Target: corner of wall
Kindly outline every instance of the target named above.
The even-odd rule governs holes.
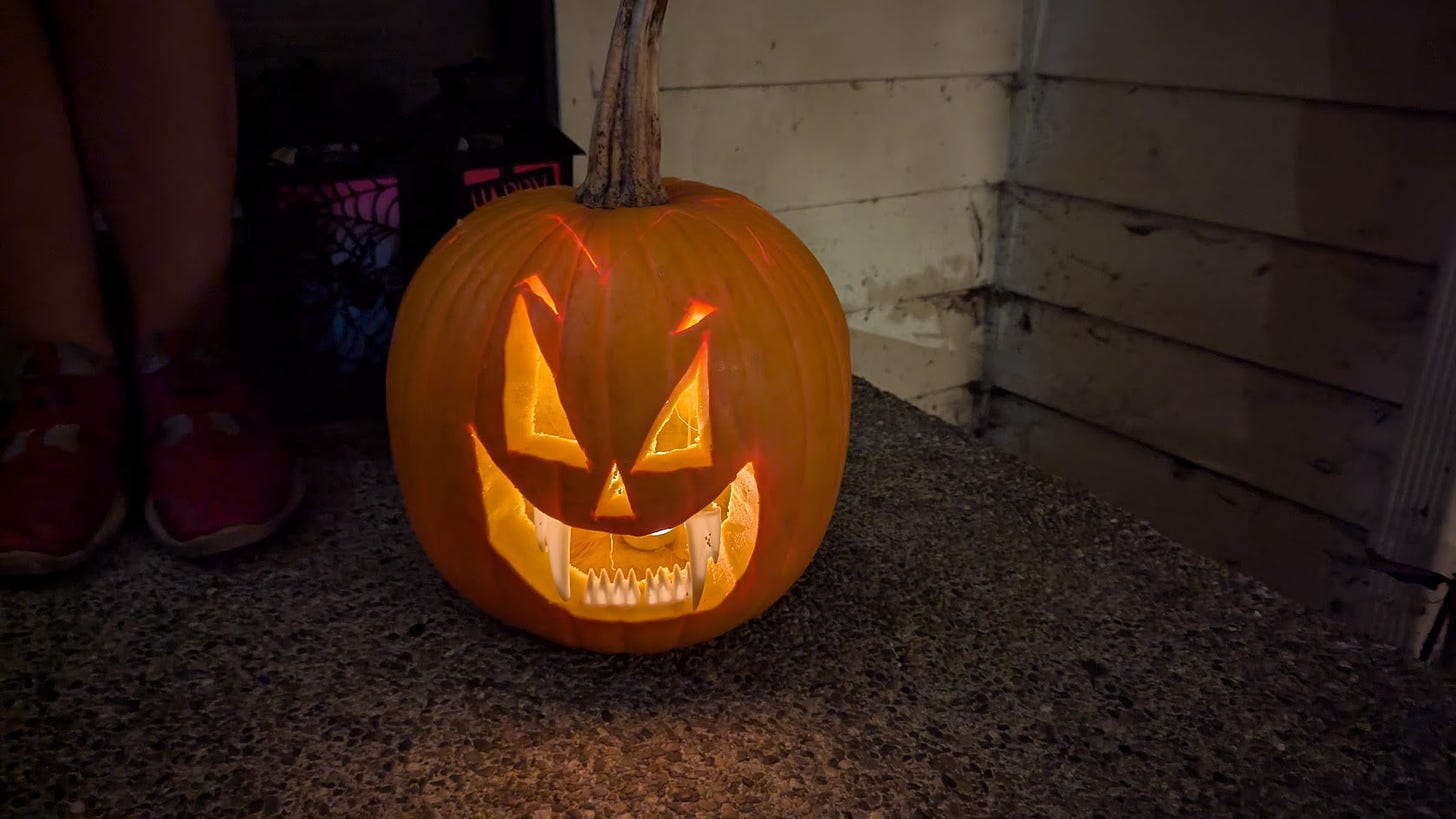
[[[994,238],[995,255],[988,267],[990,275],[981,285],[985,319],[979,327],[981,347],[984,351],[981,377],[977,385],[972,430],[978,434],[983,434],[992,422],[990,401],[996,382],[995,342],[1001,295],[1001,284],[1015,252],[1014,237],[1021,208],[1018,192],[1018,165],[1032,133],[1032,124],[1040,90],[1040,81],[1036,71],[1046,11],[1046,0],[1022,0],[1017,46],[1017,70],[1009,85],[1011,99],[1004,173],[996,191],[995,205],[996,219]]]

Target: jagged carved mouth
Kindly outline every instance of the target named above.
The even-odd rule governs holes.
[[[644,536],[629,536],[572,526],[555,519],[528,502],[494,462],[472,430],[492,546],[543,596],[573,608],[581,605],[596,617],[619,620],[649,620],[710,608],[725,598],[751,561],[758,532],[759,495],[752,462],[746,464],[712,502],[686,520]]]

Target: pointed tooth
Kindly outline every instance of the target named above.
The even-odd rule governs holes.
[[[715,561],[719,558],[721,547],[722,511],[720,507],[714,504],[695,515],[686,522],[686,533],[690,542],[704,542],[708,545],[709,559]]]
[[[616,570],[615,578],[608,584],[611,591],[611,603],[620,606],[626,604],[626,579],[625,574],[620,568]]]
[[[537,508],[533,515],[535,533],[538,546],[542,551],[546,551],[551,538],[555,533],[570,530],[564,523],[556,520]]]
[[[696,609],[700,601],[705,582],[706,570],[709,559],[710,548],[705,538],[691,538],[689,542],[690,560],[690,582],[693,608]]]
[[[721,534],[721,510],[714,506],[698,513],[687,521],[686,528],[689,544],[691,596],[694,609],[700,602],[705,582],[706,568],[710,559],[716,560],[720,548]]]
[[[660,567],[647,573],[646,594],[648,605],[656,605],[663,602],[663,592],[662,571]]]
[[[570,600],[570,559],[571,529],[563,523],[552,518],[537,510],[537,527],[538,537],[544,536],[552,577],[562,600]]]

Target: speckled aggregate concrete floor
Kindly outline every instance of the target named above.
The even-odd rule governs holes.
[[[175,560],[134,533],[75,575],[0,587],[0,811],[10,815],[872,815],[1401,815],[1455,815],[1456,683],[1285,603],[1256,582],[1231,575],[1121,513],[863,384],[856,384],[853,440],[840,506],[820,553],[801,582],[762,618],[708,644],[645,658],[571,652],[501,627],[453,596],[417,548],[399,504],[380,424],[329,429],[306,442],[315,491],[299,522],[276,543],[202,565]]]

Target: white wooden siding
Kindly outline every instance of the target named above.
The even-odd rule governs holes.
[[[1456,216],[1456,119],[1230,94],[1193,92],[1075,81],[1047,81],[1042,85],[1032,118],[1032,134],[1015,162],[1011,178],[1031,187],[1432,265],[1445,250],[1445,232]]]
[[[845,311],[856,311],[919,297],[967,290],[990,283],[994,250],[996,191],[987,185],[778,212],[779,218],[803,240],[831,276]]]
[[[1456,212],[1456,4],[1444,1],[1290,0],[1286,2],[1173,0],[1041,0],[1030,5],[1016,132],[1003,205],[996,285],[1005,297],[993,312],[982,388],[989,396],[991,440],[1079,481],[1215,558],[1237,564],[1300,600],[1364,623],[1399,602],[1360,565],[1367,529],[1378,522],[1396,460],[1403,405],[1414,392],[1434,274]]]
[[[1162,451],[1051,409],[1011,396],[1000,396],[993,407],[989,438],[996,445],[1061,476],[1142,517],[1166,535],[1223,563],[1255,576],[1303,604],[1326,611],[1347,612],[1362,602],[1368,581],[1359,569],[1364,547],[1364,531],[1166,454]]]
[[[851,362],[855,372],[881,388],[906,398],[915,398],[977,380],[981,376],[984,338],[984,307],[981,297],[963,294],[912,299],[849,313]]]
[[[1278,239],[1272,236],[1032,191],[1016,190],[1013,242],[999,284],[1009,291],[1398,404],[1407,395],[1420,355],[1423,328],[1433,280],[1431,268]]]
[[[673,0],[664,19],[660,74],[663,88],[786,84],[867,79],[958,76],[1009,73],[1015,70],[1020,18],[1020,0],[918,0],[911,6],[892,0]],[[611,0],[557,0],[557,42],[563,86],[586,91],[587,100],[599,82],[617,7]],[[578,82],[591,77],[590,87]]]
[[[1037,70],[1045,75],[1240,92],[1441,111],[1456,111],[1456,18],[1448,0],[1260,0],[1046,0],[1047,12],[1038,53]]]
[[[1242,363],[1229,358],[1045,304],[1014,299],[1002,305],[996,318],[991,375],[995,386],[1186,459],[1211,470],[1368,528],[1379,520],[1382,487],[1396,443],[1399,411],[1392,405]]]
[[[1002,82],[982,78],[920,79],[666,91],[662,94],[663,174],[696,179],[742,193],[770,210],[838,203],[999,181],[1004,177],[1009,97]]]
[[[971,386],[965,385],[935,391],[910,399],[911,403],[927,413],[960,427],[969,427],[977,422],[978,403],[976,399],[976,394]]]
[[[963,420],[965,402],[952,401],[949,394],[981,377],[984,322],[965,307],[968,292],[987,285],[995,263],[998,185],[1005,178],[1010,97],[1007,81],[1017,66],[1021,9],[1020,0],[923,0],[910,8],[897,0],[674,0],[664,21],[661,69],[664,173],[722,186],[745,194],[776,214],[805,241],[828,272],[850,321],[854,372],[951,420]],[[555,7],[562,130],[582,144],[586,141],[617,3],[600,0],[558,0]]]

